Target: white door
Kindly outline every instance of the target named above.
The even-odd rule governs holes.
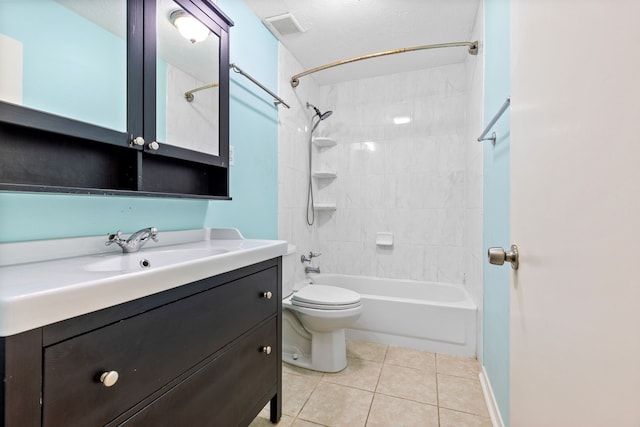
[[[570,426],[640,427],[640,6],[639,0],[511,0],[511,237],[520,250],[520,269],[512,273],[510,326],[511,330],[511,427]]]

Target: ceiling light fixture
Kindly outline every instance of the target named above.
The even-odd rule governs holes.
[[[204,41],[209,36],[209,29],[203,24],[185,11],[177,9],[170,13],[169,20],[178,30],[180,34],[192,43]]]

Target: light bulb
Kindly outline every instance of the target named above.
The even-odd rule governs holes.
[[[182,36],[193,43],[204,41],[209,36],[209,29],[199,21],[187,13],[181,10],[175,10],[170,15],[170,21],[178,30]]]

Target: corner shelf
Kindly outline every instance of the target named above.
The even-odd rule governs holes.
[[[313,137],[313,143],[318,147],[329,147],[337,145],[337,140],[333,138],[327,137]]]
[[[337,207],[335,203],[320,203],[314,205],[314,209],[317,211],[334,211],[338,208]]]
[[[334,179],[337,177],[337,173],[333,171],[314,171],[312,175],[313,175],[314,178],[323,179]]]

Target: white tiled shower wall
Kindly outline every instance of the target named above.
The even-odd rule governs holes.
[[[279,45],[279,94],[292,108],[279,107],[279,122],[278,139],[279,143],[278,166],[278,238],[286,240],[297,247],[299,259],[300,254],[307,253],[311,250],[317,251],[317,246],[313,241],[313,227],[309,227],[306,222],[306,200],[308,176],[308,129],[313,110],[306,109],[306,102],[314,103],[318,96],[319,88],[312,77],[304,77],[297,88],[292,88],[289,81],[290,77],[304,69],[284,46]],[[295,261],[296,282],[304,279],[304,267],[301,263]]]
[[[484,127],[483,115],[484,89],[484,50],[483,37],[484,33],[483,20],[484,15],[483,2],[479,2],[473,31],[470,39],[479,41],[480,50],[478,56],[467,56],[465,63],[466,84],[468,96],[466,116],[465,151],[466,171],[465,192],[465,258],[466,286],[478,307],[477,324],[477,358],[482,364],[483,342],[482,326],[483,294],[482,269],[486,259],[484,254],[482,233],[483,213],[483,149],[487,142],[477,143],[476,139]]]
[[[317,262],[324,272],[434,281],[465,284],[478,304],[482,301],[481,273],[482,145],[474,140],[482,129],[482,56],[469,56],[465,62],[441,67],[321,86],[315,83],[312,76],[302,77],[299,88],[291,89],[288,78],[304,69],[281,44],[279,94],[292,105],[291,111],[280,107],[279,200],[279,237],[296,244],[299,254],[313,250],[323,253]],[[305,105],[307,101],[317,105],[321,111],[332,110],[334,114],[322,123],[315,134],[337,138],[338,146],[326,148],[313,147],[313,170],[336,171],[337,179],[314,181],[316,203],[333,202],[338,206],[336,212],[316,212],[316,225],[309,227],[305,223],[308,162],[308,131],[310,115]],[[375,238],[377,231],[394,233],[393,247],[376,247]],[[474,39],[479,39],[482,34],[481,21],[482,11],[478,10]],[[411,118],[411,123],[398,125],[393,122],[394,117]],[[297,263],[297,280],[303,278],[302,266]]]
[[[465,282],[464,260],[465,188],[465,118],[467,98],[464,63],[437,68],[382,76],[321,87],[321,106],[335,111],[321,132],[339,140],[337,147],[318,150],[316,158],[320,168],[335,169],[339,178],[318,187],[318,201],[336,201],[337,211],[319,214],[315,238],[323,255],[321,265],[328,271],[350,274],[459,283]],[[376,247],[375,238],[378,231],[394,233],[393,247]],[[412,122],[404,124],[394,124],[394,118],[407,117]]]

